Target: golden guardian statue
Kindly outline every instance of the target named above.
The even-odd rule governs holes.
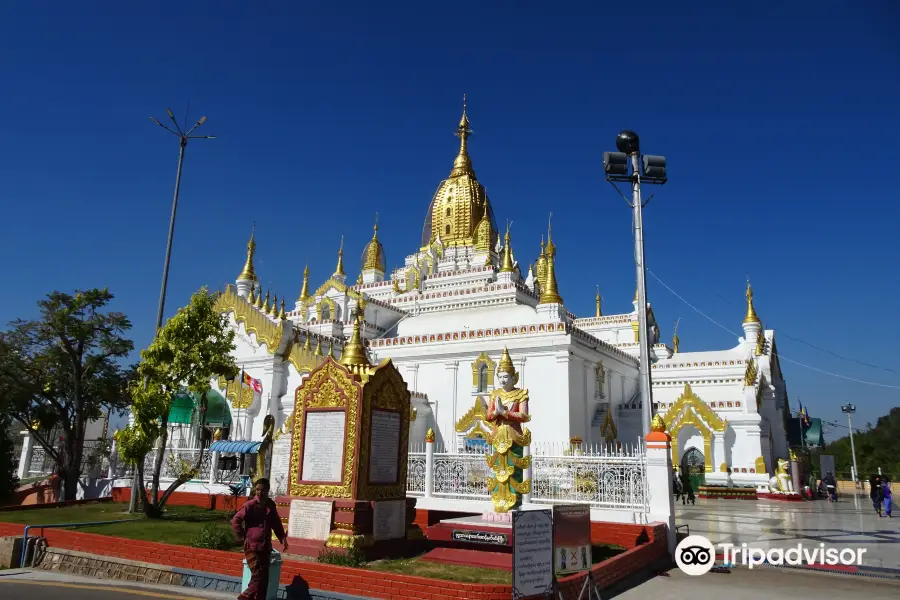
[[[531,442],[531,432],[522,425],[530,420],[528,408],[528,391],[514,387],[519,378],[507,349],[505,347],[497,370],[497,378],[501,388],[492,391],[486,417],[491,426],[488,442],[492,447],[492,451],[487,457],[487,462],[493,472],[493,476],[488,477],[488,488],[491,493],[492,502],[497,513],[505,513],[520,506],[522,502],[521,495],[529,493],[531,488],[531,480],[523,480],[523,470],[529,467],[531,462],[531,456],[524,456],[524,450]]]

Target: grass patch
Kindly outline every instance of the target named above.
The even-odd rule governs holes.
[[[201,537],[204,526],[220,525],[223,532],[228,526],[228,513],[209,510],[191,506],[175,506],[167,508],[163,519],[147,519],[143,514],[131,515],[127,513],[127,505],[114,503],[99,503],[74,506],[23,511],[0,512],[0,521],[30,525],[76,523],[107,521],[134,518],[138,519],[128,522],[73,528],[82,531],[131,539],[189,546]],[[229,549],[238,549],[239,545],[235,542]],[[224,534],[220,534],[219,538],[224,539]],[[224,542],[220,542],[220,547],[224,547]]]
[[[406,559],[383,560],[369,562],[366,566],[373,570],[430,578],[447,580],[465,583],[474,583],[510,585],[512,576],[510,572],[498,569],[492,569],[446,564],[428,561],[423,561],[418,558],[404,558]]]

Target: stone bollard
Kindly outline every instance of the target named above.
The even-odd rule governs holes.
[[[434,453],[435,433],[430,427],[426,433],[425,456],[426,461],[425,470],[424,496],[428,498],[432,497],[434,485],[433,479],[434,467]]]
[[[646,437],[645,461],[646,467],[645,476],[649,498],[648,522],[663,522],[667,524],[667,544],[670,555],[674,557],[677,540],[675,525],[675,504],[672,479],[671,437],[666,431],[666,426],[658,414],[651,423],[651,431]]]

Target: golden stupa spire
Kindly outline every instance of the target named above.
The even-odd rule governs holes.
[[[256,297],[255,307],[258,309],[262,310],[264,305],[263,303],[263,299],[262,288],[260,288]]]
[[[555,272],[555,258],[547,256],[546,279],[546,283],[541,287],[539,300],[539,304],[549,304],[553,303],[562,304],[563,300],[558,291],[558,287]]]
[[[285,307],[285,302],[282,298],[280,306],[280,310],[278,314],[278,318],[282,320],[285,320],[287,316],[286,314]]]
[[[547,243],[545,249],[545,254],[550,258],[555,258],[556,254],[556,248],[552,241],[552,211],[548,218],[548,232]]]
[[[753,291],[748,277],[745,295],[747,299],[747,311],[743,322],[744,324],[755,323],[761,323],[761,322],[755,310],[753,303]]]
[[[248,302],[252,305],[255,303],[256,299],[256,287],[255,285],[251,285],[250,294],[249,292]]]
[[[545,253],[544,240],[542,233],[541,240],[541,251],[535,265],[535,273],[540,289],[541,289],[545,286],[546,276],[546,270],[547,258]]]
[[[317,337],[317,342],[316,347],[314,353],[315,356],[323,356],[323,354],[321,346],[321,337]]]
[[[502,259],[500,272],[514,272],[514,266],[512,258],[512,252],[510,242],[510,223],[508,220],[504,241],[505,242]]]
[[[344,239],[342,234],[338,256],[338,261],[336,269],[333,275],[340,276],[344,276],[346,275],[344,267],[343,258],[343,243]]]
[[[363,271],[370,270],[375,270],[383,273],[385,271],[383,247],[377,237],[378,229],[378,215],[376,212],[372,238],[366,246],[364,253]]]
[[[263,312],[267,314],[269,313],[271,309],[270,302],[270,291],[268,290],[267,289],[264,302],[262,308]]]
[[[309,297],[309,274],[308,263],[304,269],[302,289],[298,298],[298,302],[302,302],[306,301]]]
[[[467,102],[465,94],[464,96],[463,113],[457,128],[456,136],[460,138],[460,147],[459,152],[454,162],[450,177],[456,177],[467,174],[474,178],[475,175],[467,149],[467,139],[472,133],[466,111],[467,107]]]
[[[311,342],[311,337],[308,331],[307,330],[306,337],[304,344],[304,349],[308,351],[312,351]]]
[[[672,341],[674,353],[678,353],[679,349],[680,339],[677,334],[677,330],[680,320],[679,318],[675,323],[673,330],[673,337]]]
[[[257,279],[253,263],[253,259],[256,247],[255,239],[255,222],[251,232],[251,237],[247,245],[247,256],[245,264],[237,279],[238,280],[245,280],[256,281]]]
[[[362,315],[360,311],[356,311],[351,338],[343,348],[339,362],[343,365],[349,367],[370,365],[365,349],[361,341],[361,322]]]
[[[596,312],[595,317],[602,317],[602,312],[601,301],[602,301],[599,288],[599,285],[597,285],[597,290],[595,299],[596,307]]]
[[[277,294],[273,294],[273,300],[271,308],[268,314],[273,318],[277,318],[278,312],[278,299]]]

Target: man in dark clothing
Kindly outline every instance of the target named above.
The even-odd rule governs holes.
[[[266,600],[272,547],[271,541],[273,532],[282,544],[284,551],[288,550],[287,538],[275,504],[269,497],[269,481],[261,477],[255,484],[255,496],[242,507],[233,518],[232,525],[236,538],[243,543],[246,562],[251,572],[251,578],[247,589],[238,596],[238,600]]]
[[[830,502],[836,502],[836,480],[834,476],[831,471],[828,471],[824,477],[823,482],[826,488],[829,498]]]

